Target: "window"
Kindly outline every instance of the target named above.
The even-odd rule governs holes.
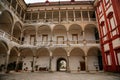
[[[117,54],[118,63],[120,66],[120,52],[118,53]]]
[[[108,65],[111,65],[111,58],[109,52],[107,55],[107,59]]]
[[[35,35],[30,35],[30,43],[31,45],[35,45]]]
[[[75,45],[76,44],[78,43],[78,34],[72,34],[72,39]]]
[[[105,36],[107,32],[106,27],[104,21],[102,21],[101,24],[103,35],[104,36]]]
[[[107,17],[108,17],[109,23],[109,27],[112,34],[114,37],[117,33],[117,30],[115,29],[116,27],[115,19],[113,15],[113,12],[110,12]]]
[[[64,36],[57,36],[57,44],[64,44]]]

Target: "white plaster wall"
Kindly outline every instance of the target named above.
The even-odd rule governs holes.
[[[24,58],[23,59],[23,69],[22,67],[23,71],[27,66],[28,68],[28,70],[32,70],[31,63],[32,60],[33,62],[33,57],[26,57]]]
[[[88,70],[96,70],[96,67],[93,65],[98,65],[98,60],[97,56],[88,56]],[[98,67],[98,69],[99,69],[99,68]]]
[[[32,32],[28,32],[23,36],[25,37],[24,42],[24,44],[30,44],[30,35],[35,35],[35,32],[31,31]]]
[[[119,46],[120,44],[120,38],[118,38],[112,41],[113,45],[113,48],[115,48]]]
[[[91,40],[95,40],[95,37],[93,28],[89,29],[86,29],[85,34],[85,39]]]
[[[49,68],[49,57],[45,56],[43,56],[38,58],[37,58],[35,62],[36,62],[35,65],[38,65],[38,70],[39,68],[40,67],[45,67]]]
[[[77,71],[78,67],[80,67],[80,62],[85,60],[80,56],[70,56],[69,61],[70,70],[73,71]]]

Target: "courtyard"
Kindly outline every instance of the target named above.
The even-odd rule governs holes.
[[[12,72],[14,73],[5,74],[1,73],[0,76],[0,80],[120,80],[120,75],[117,73],[102,72],[90,72],[88,73],[86,72],[75,73],[71,72],[73,73],[61,72],[51,72],[53,73],[45,72],[32,72],[34,73],[28,72]]]

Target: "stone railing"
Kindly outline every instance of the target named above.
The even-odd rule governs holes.
[[[7,40],[13,41],[19,44],[20,44],[20,40],[18,40],[18,39],[14,37],[2,30],[0,30],[0,37],[4,39],[9,39]]]

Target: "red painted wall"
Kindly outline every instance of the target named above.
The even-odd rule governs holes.
[[[104,67],[103,65],[105,71],[120,72],[120,64],[118,64],[117,52],[118,54],[120,51],[120,45],[117,47],[113,47],[113,45],[112,41],[118,38],[120,38],[120,0],[109,0],[106,4],[105,1],[107,0],[100,0],[97,4],[96,8],[96,12],[98,23],[98,27],[100,35],[101,48],[102,52],[103,59],[103,63]],[[113,37],[112,32],[113,30],[110,30],[111,25],[110,24],[109,19],[109,15],[106,14],[107,10],[110,10],[108,9],[112,6],[113,7],[113,11],[112,14],[110,14],[110,16],[112,15],[116,15],[115,16],[114,20],[115,19],[117,23],[115,30],[114,28],[115,32],[116,31],[118,30],[117,34],[114,36]],[[103,25],[102,23],[104,22],[105,26],[105,27],[107,30],[107,31],[106,35],[104,36],[102,30],[103,32],[102,28],[103,30],[102,25]],[[107,56],[106,58],[107,54],[109,54],[111,57],[111,65],[108,65]],[[106,44],[110,45],[107,47],[109,47],[109,51],[105,51],[104,45],[106,45]],[[104,20],[105,21],[101,22],[100,21],[100,20],[103,16],[104,18]],[[105,41],[104,42],[104,37],[106,36],[107,36],[107,40]],[[99,6],[101,6],[101,7],[99,10]],[[101,9],[102,9],[101,13],[100,10]]]

